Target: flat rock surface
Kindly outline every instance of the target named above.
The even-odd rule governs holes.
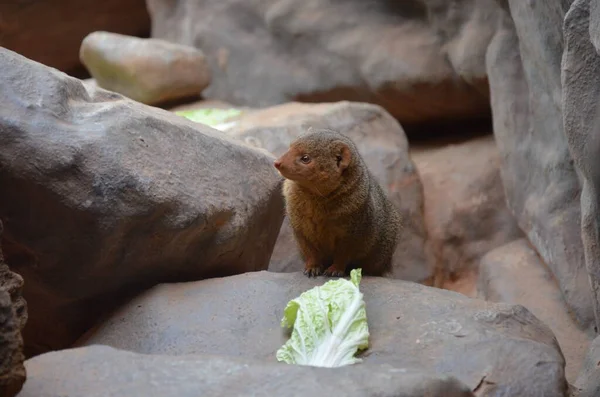
[[[552,332],[523,307],[492,303],[468,298],[456,293],[400,280],[367,277],[362,279],[361,288],[364,293],[370,334],[370,347],[364,355],[365,364],[389,364],[396,367],[418,368],[440,375],[454,376],[481,396],[520,395],[538,397],[563,396],[566,389],[564,374],[564,361]],[[102,344],[139,353],[176,355],[205,354],[275,361],[275,351],[288,339],[279,323],[286,303],[311,287],[325,283],[325,278],[310,279],[299,273],[276,273],[263,271],[196,282],[159,285],[142,294],[117,311],[106,321],[79,341],[76,346]]]
[[[578,374],[592,337],[593,330],[581,330],[570,313],[558,286],[552,274],[525,238],[518,240],[492,250],[482,258],[479,270],[479,281],[478,289],[480,298],[491,301],[522,305],[551,328],[557,339],[566,360],[566,376],[568,381],[574,382]]]
[[[0,216],[5,225],[6,261],[25,279],[24,294],[29,306],[29,319],[23,335],[30,355],[67,347],[95,322],[104,311],[111,310],[127,296],[160,282],[193,280],[266,269],[283,219],[282,179],[272,165],[274,157],[230,138],[220,132],[165,111],[127,99],[120,95],[94,87],[4,49],[0,49],[0,165]]]
[[[474,397],[467,386],[450,377],[441,377],[422,371],[404,368],[395,368],[388,365],[376,365],[362,364],[333,369],[305,367],[280,363],[269,363],[256,360],[228,358],[213,356],[184,356],[144,355],[124,351],[105,346],[92,346],[48,353],[30,360],[26,363],[30,376],[19,397],[98,397],[102,396],[153,397],[176,396],[180,397],[215,396],[324,396],[340,395],[354,397]]]

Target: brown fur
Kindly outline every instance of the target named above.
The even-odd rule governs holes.
[[[289,150],[273,163],[285,179],[283,190],[286,201],[286,209],[296,241],[305,261],[304,273],[310,277],[322,274],[329,276],[345,276],[352,268],[362,268],[364,275],[382,276],[390,271],[401,223],[399,214],[369,170],[351,139],[333,130],[321,129],[306,133],[291,143]]]

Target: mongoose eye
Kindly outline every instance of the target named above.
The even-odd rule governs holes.
[[[308,164],[311,160],[309,156],[307,155],[302,155],[300,159],[302,163]]]

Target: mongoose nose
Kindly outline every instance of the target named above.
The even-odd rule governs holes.
[[[281,165],[281,161],[277,160],[275,160],[274,163],[275,168],[279,169]]]

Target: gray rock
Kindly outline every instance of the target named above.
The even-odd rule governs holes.
[[[80,50],[80,59],[95,80],[97,85],[105,89],[117,92],[137,101],[147,104],[160,104],[165,102],[199,95],[210,84],[210,73],[203,53],[193,47],[176,44],[157,39],[145,39],[107,32],[93,32],[86,36],[82,42]]]
[[[568,381],[574,382],[580,369],[589,344],[593,338],[593,331],[580,329],[570,314],[556,281],[547,267],[542,261],[526,239],[521,239],[492,250],[480,260],[478,290],[481,298],[491,301],[522,305],[528,309],[538,318],[550,327],[557,339],[566,360],[566,376]]]
[[[10,296],[4,289],[0,288],[0,389],[0,396],[7,397],[13,397],[20,391],[26,378],[26,372],[23,364],[24,360],[23,349],[23,341],[19,324],[19,320],[15,312]]]
[[[600,195],[600,167],[598,161],[600,154],[600,141],[598,133],[600,126],[600,114],[598,107],[600,96],[600,39],[599,33],[600,25],[600,6],[594,1],[574,1],[564,21],[565,42],[562,69],[564,126],[571,152],[580,173],[582,181],[581,204],[581,217],[582,221],[581,236],[585,250],[586,263],[594,296],[596,325],[600,330],[600,208],[598,202]]]
[[[340,368],[315,368],[245,359],[239,359],[211,356],[174,356],[144,355],[119,350],[104,346],[91,346],[48,353],[27,361],[26,366],[30,375],[19,397],[153,397],[176,396],[180,397],[241,396],[299,396],[328,397],[334,395],[369,397],[474,397],[469,388],[452,377],[438,376],[417,370],[380,365],[359,364]]]
[[[523,307],[492,303],[468,298],[455,292],[437,289],[406,281],[366,276],[361,283],[365,301],[370,334],[370,347],[363,356],[366,364],[387,364],[400,368],[420,368],[438,375],[450,375],[464,383],[479,396],[517,395],[536,397],[564,396],[567,386],[564,376],[564,360],[552,331]],[[187,283],[159,285],[142,294],[117,311],[106,321],[79,341],[76,346],[102,344],[139,353],[176,355],[205,354],[275,361],[275,354],[288,338],[280,324],[283,310],[288,301],[314,286],[324,284],[325,278],[309,279],[301,273],[277,273],[261,271],[223,278]]]
[[[462,279],[475,279],[481,257],[494,248],[501,246],[523,235],[507,206],[502,181],[500,177],[500,157],[492,134],[459,142],[441,143],[412,144],[410,154],[415,163],[424,188],[425,206],[425,223],[429,240],[435,259],[437,269],[435,286],[448,286]],[[476,291],[461,291],[469,295]]]
[[[130,295],[159,282],[192,280],[266,269],[283,219],[283,200],[280,192],[282,179],[272,165],[273,157],[236,141],[211,128],[197,124],[166,111],[144,105],[92,86],[4,49],[0,49],[0,195],[0,217],[15,248],[5,259],[25,279],[24,294],[29,306],[29,320],[24,332],[27,355],[67,347],[107,311],[111,310]]]
[[[478,81],[489,80],[495,135],[502,161],[501,173],[508,205],[521,228],[553,272],[569,306],[584,327],[594,320],[593,300],[585,265],[580,222],[580,185],[564,130],[561,108],[561,58],[563,50],[562,22],[571,1],[557,0],[538,3],[518,0],[468,0],[457,2],[426,0],[390,5],[388,1],[303,2],[301,6],[289,0],[233,1],[213,12],[216,3],[205,1],[184,1],[148,0],[149,10],[153,18],[153,36],[200,47],[206,54],[214,75],[213,84],[205,91],[208,96],[244,105],[261,106],[291,100],[349,100],[378,103],[404,123],[431,121],[457,114],[448,107],[469,103],[467,112],[472,118],[478,106],[458,98],[463,82],[471,89],[479,86]],[[455,74],[463,79],[445,94],[429,91],[454,79]],[[487,87],[473,90],[487,99]],[[252,36],[245,34],[251,25]]]
[[[498,9],[494,0],[441,1],[437,0],[396,1],[382,0],[365,1],[277,0],[238,0],[221,3],[205,0],[147,0],[152,20],[152,36],[187,45],[194,45],[204,52],[211,67],[212,83],[204,92],[205,97],[223,100],[238,105],[266,107],[291,101],[326,102],[344,100],[375,103],[382,106],[403,123],[426,123],[489,116],[489,96],[486,78],[485,61],[487,45],[494,32]]]
[[[13,397],[19,392],[26,378],[26,371],[24,366],[23,341],[21,333],[27,321],[27,307],[26,302],[22,296],[23,278],[10,270],[4,260],[2,249],[0,246],[0,397]],[[0,243],[2,239],[3,227],[2,222],[0,222]]]
[[[598,337],[589,345],[589,350],[585,358],[582,368],[574,388],[577,393],[577,397],[596,397],[600,395],[600,337]]]
[[[16,273],[11,271],[4,259],[4,254],[3,249],[9,254],[20,251],[13,240],[4,232],[4,225],[0,220],[0,241],[2,244],[0,247],[0,286],[4,291],[8,293],[13,305],[18,324],[20,329],[23,330],[28,320],[27,302],[23,296],[23,290],[24,282],[23,277]]]
[[[404,131],[397,121],[380,106],[362,103],[339,102],[330,104],[312,104],[290,103],[255,111],[247,112],[235,121],[235,125],[225,132],[242,141],[264,149],[278,157],[288,149],[291,141],[309,128],[332,128],[349,136],[357,145],[368,166],[399,210],[404,222],[404,227],[394,257],[392,277],[415,281],[424,281],[433,276],[433,262],[430,258],[426,242],[427,236],[423,216],[423,188],[415,166],[408,152],[408,143]],[[290,272],[303,270],[304,263],[300,255],[286,216],[272,256],[269,270]]]
[[[494,121],[494,132],[502,160],[501,172],[508,204],[519,224],[556,278],[569,307],[583,326],[590,325],[594,319],[592,298],[584,258],[580,227],[579,181],[572,161],[563,127],[561,108],[561,86],[560,67],[562,51],[562,21],[566,9],[558,0],[539,2],[509,0],[504,4],[507,10],[488,49],[487,64]]]

